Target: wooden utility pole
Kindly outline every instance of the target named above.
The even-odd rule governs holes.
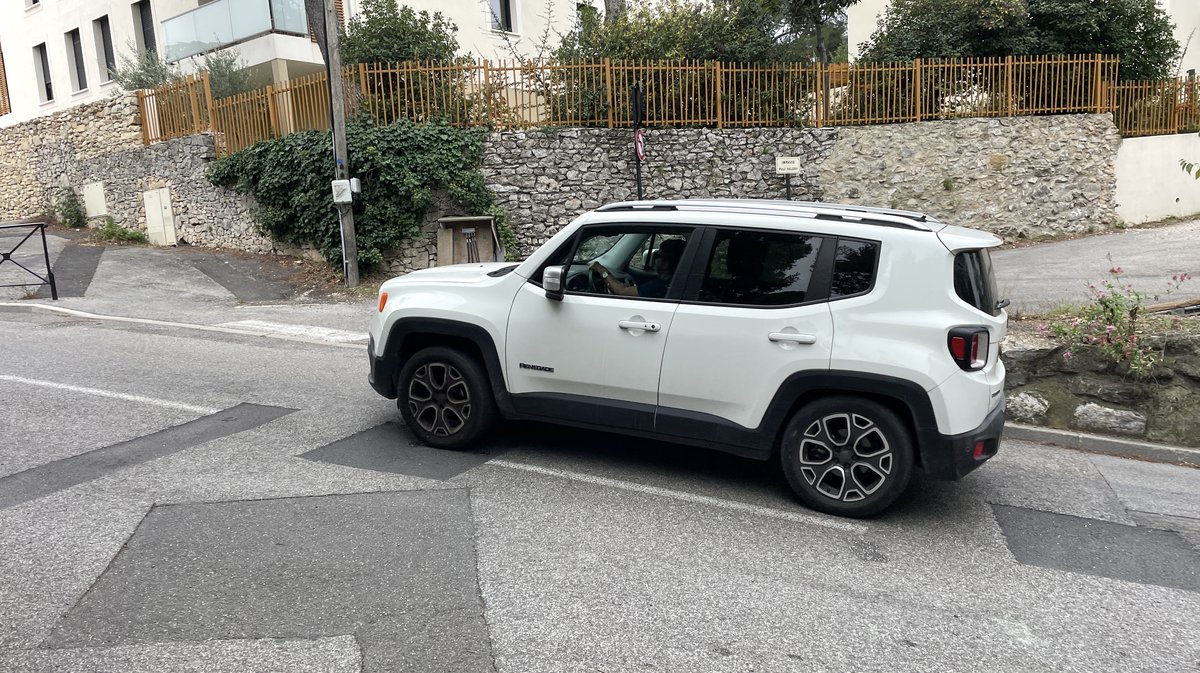
[[[345,105],[341,59],[339,49],[339,32],[338,17],[333,0],[324,0],[325,52],[330,90],[331,116],[335,162],[335,180],[349,180],[347,144],[346,140]],[[343,254],[343,266],[347,287],[354,288],[359,284],[358,260],[352,204],[334,204],[338,211]]]

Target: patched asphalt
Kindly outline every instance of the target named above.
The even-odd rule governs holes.
[[[443,490],[154,507],[105,572],[42,644],[51,649],[129,645],[161,642],[254,639],[314,639],[353,634],[362,649],[363,670],[463,673],[494,670],[476,575],[470,504],[465,490]]]

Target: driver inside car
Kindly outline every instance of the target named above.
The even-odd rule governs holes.
[[[662,242],[655,256],[654,264],[656,275],[632,285],[627,285],[616,278],[610,271],[597,261],[592,263],[591,269],[600,275],[609,291],[615,295],[660,298],[665,297],[672,278],[687,242],[681,239],[670,239]]]

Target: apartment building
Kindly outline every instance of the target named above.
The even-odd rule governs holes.
[[[263,84],[301,76],[324,68],[320,50],[309,36],[304,0],[4,0],[0,5],[0,128],[112,95],[117,88],[109,74],[123,56],[138,50],[153,50],[187,74],[200,68],[204,54],[235,48],[239,57]],[[461,52],[491,59],[537,56],[545,42],[554,43],[576,23],[577,7],[574,0],[400,0],[417,11],[441,12],[457,25]],[[339,0],[345,20],[361,11],[361,0]]]
[[[1158,0],[1158,4],[1167,12],[1175,26],[1175,38],[1186,50],[1181,61],[1180,74],[1186,74],[1188,70],[1196,70],[1200,75],[1200,0]],[[881,15],[890,4],[890,0],[859,0],[848,8],[848,36],[850,61],[856,60],[860,52],[859,47],[868,40],[877,29]]]

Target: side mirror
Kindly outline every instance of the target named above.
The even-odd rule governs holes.
[[[562,300],[564,295],[563,282],[563,277],[564,267],[549,267],[544,270],[543,274],[542,285],[546,293],[547,298],[553,300]]]

